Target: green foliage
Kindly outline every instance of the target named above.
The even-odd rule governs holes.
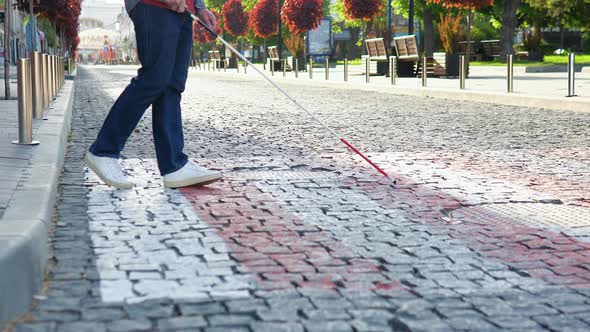
[[[221,13],[222,8],[226,1],[227,0],[206,0],[206,2],[207,8],[212,9],[214,9]]]
[[[587,31],[582,34],[582,38],[581,43],[582,52],[586,53],[590,53],[590,31]]]
[[[442,45],[443,48],[446,53],[454,53],[458,50],[459,46],[459,42],[463,40],[464,36],[463,31],[461,27],[462,15],[455,15],[457,16],[439,14],[439,22],[437,23],[437,27],[439,32]]]
[[[48,18],[39,18],[39,16],[37,20],[38,28],[38,29],[44,33],[49,45],[54,46],[55,46],[56,33],[55,32],[53,25],[49,20]]]
[[[546,23],[544,24],[537,24],[537,26],[548,26],[553,25],[558,26],[562,25],[566,27],[585,27],[590,26],[590,0],[522,0],[534,10],[546,17],[545,20],[541,22],[537,21],[536,23]]]
[[[475,13],[473,19],[472,28],[472,32],[471,30],[473,40],[481,40],[500,39],[500,31],[499,27],[495,26],[489,16],[486,16],[480,13]]]
[[[244,9],[248,11],[252,9],[258,1],[259,0],[243,0],[242,3]]]

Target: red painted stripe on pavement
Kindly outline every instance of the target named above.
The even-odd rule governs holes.
[[[357,182],[350,181],[348,185],[360,189],[385,208],[395,208],[404,210],[409,217],[417,222],[427,224],[436,229],[442,229],[454,237],[465,241],[468,247],[484,256],[496,259],[528,273],[532,277],[540,279],[552,285],[585,288],[590,287],[590,244],[565,234],[525,225],[520,221],[502,216],[489,211],[482,222],[468,220],[458,225],[446,224],[443,219],[444,215],[441,210],[455,209],[462,206],[461,199],[449,194],[400,176],[398,186],[393,190],[377,183]]]
[[[217,233],[225,242],[230,251],[231,256],[242,265],[245,273],[255,273],[260,289],[274,289],[307,288],[329,290],[335,289],[396,291],[404,289],[400,283],[382,274],[376,261],[360,258],[330,234],[311,222],[302,220],[286,211],[283,204],[270,195],[262,192],[251,184],[241,182],[223,181],[208,187],[185,187],[181,191],[190,202],[199,218],[210,225],[220,228]]]

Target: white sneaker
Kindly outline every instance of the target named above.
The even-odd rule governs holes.
[[[222,178],[222,174],[216,171],[212,171],[197,165],[189,161],[180,169],[172,173],[164,175],[164,187],[169,188],[177,188],[195,185],[205,185],[219,180]]]
[[[123,172],[119,163],[118,159],[107,157],[99,157],[89,152],[87,152],[84,158],[86,165],[103,181],[108,185],[112,186],[118,189],[131,189],[134,185]]]

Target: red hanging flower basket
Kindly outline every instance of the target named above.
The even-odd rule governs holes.
[[[250,22],[254,30],[254,34],[262,38],[266,38],[275,35],[278,31],[278,0],[260,0],[254,7],[251,14],[250,18]]]
[[[316,28],[319,26],[320,22],[324,15],[322,8],[322,0],[286,0],[281,12],[281,17],[291,32],[296,34],[303,33]]]
[[[224,27],[227,32],[234,36],[242,36],[248,33],[249,25],[249,17],[248,13],[244,11],[241,0],[229,0],[223,5],[222,10],[223,19],[224,23]]]
[[[344,8],[344,12],[346,16],[350,19],[362,19],[367,21],[372,20],[375,16],[379,14],[383,7],[383,4],[381,0],[343,0]]]

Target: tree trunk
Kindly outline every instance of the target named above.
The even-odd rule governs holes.
[[[507,55],[513,53],[513,39],[514,33],[518,24],[516,13],[521,1],[519,0],[504,0],[503,17],[501,32],[501,44],[500,57],[502,61],[505,61]]]
[[[434,50],[434,37],[433,16],[427,5],[426,0],[420,0],[423,7],[423,11],[424,29],[423,33],[424,35],[424,52],[427,57],[432,57]]]
[[[6,100],[10,99],[10,81],[9,77],[10,61],[11,54],[10,50],[11,34],[10,25],[11,11],[10,13],[11,5],[11,0],[5,0],[5,5],[4,12],[5,10],[4,29],[4,70],[5,92],[5,98]]]

